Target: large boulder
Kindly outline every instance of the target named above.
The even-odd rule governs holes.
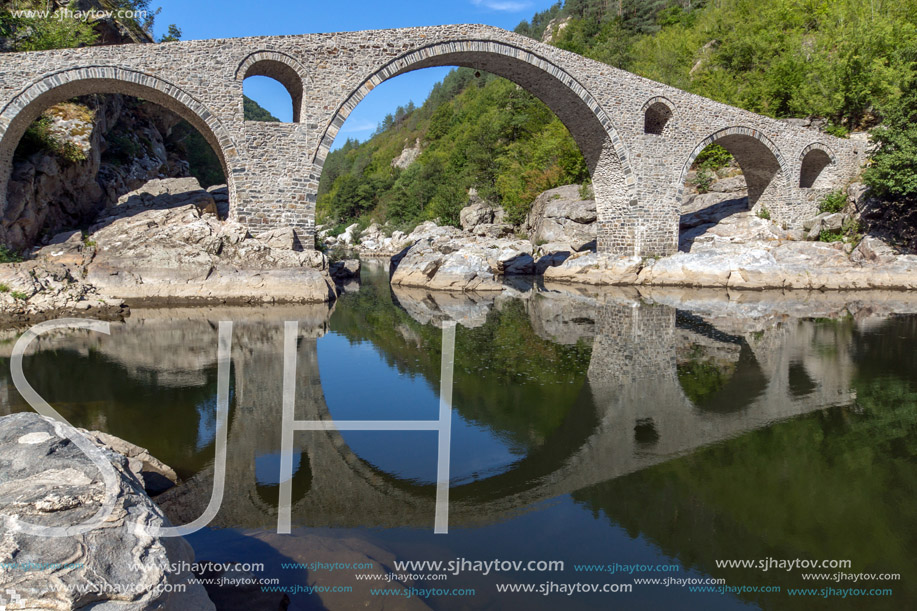
[[[480,225],[491,224],[502,221],[503,213],[501,208],[495,207],[487,202],[481,200],[476,197],[471,197],[471,203],[463,208],[460,212],[460,222],[464,231],[471,231]]]
[[[534,270],[533,249],[529,241],[511,238],[488,238],[471,236],[451,227],[434,227],[420,227],[414,233],[423,237],[392,259],[392,269],[391,283],[395,285],[419,287],[430,289],[458,291],[477,291],[504,290],[498,277],[516,274],[531,274]]]
[[[232,221],[220,221],[214,196],[201,188],[194,178],[151,181],[139,189],[120,198],[118,204],[108,209],[90,229],[84,245],[85,279],[105,295],[122,299],[191,300],[254,302],[322,302],[334,299],[335,293],[325,257],[315,250],[297,250],[299,239],[292,229],[270,231],[253,238],[244,226]],[[41,260],[56,261],[73,253],[58,246],[48,246],[36,254]]]
[[[190,582],[192,576],[185,568],[195,561],[192,548],[182,538],[165,538],[150,533],[171,525],[145,493],[143,485],[129,467],[129,459],[99,445],[97,457],[109,463],[114,469],[112,514],[97,529],[61,537],[33,536],[16,527],[16,520],[47,528],[76,526],[88,521],[98,513],[107,494],[101,469],[72,441],[83,434],[71,427],[32,413],[21,413],[0,418],[0,519],[4,523],[0,540],[0,557],[28,568],[0,571],[0,607],[68,610],[90,608],[132,611],[155,609],[182,611],[210,610],[215,609],[201,585]]]
[[[533,244],[555,243],[568,244],[573,251],[580,251],[595,246],[597,231],[596,222],[597,216],[595,199],[582,199],[579,185],[567,185],[543,192],[533,203],[523,227]]]

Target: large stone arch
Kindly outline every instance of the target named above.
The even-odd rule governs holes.
[[[48,107],[78,96],[93,94],[122,94],[141,98],[160,105],[182,117],[203,135],[220,160],[228,184],[231,207],[236,200],[232,169],[238,155],[236,144],[230,132],[205,105],[177,86],[160,78],[138,71],[110,66],[86,66],[47,74],[32,82],[0,109],[0,196],[5,206],[8,182],[11,174],[13,154],[26,129]]]
[[[304,66],[296,59],[284,53],[270,50],[259,50],[248,55],[240,64],[235,75],[236,79],[240,81],[252,76],[263,76],[276,80],[286,89],[292,100],[293,112],[293,122],[298,123],[305,114],[303,105],[305,87],[308,81],[308,74]],[[240,98],[239,105],[243,104]]]
[[[484,70],[513,81],[543,101],[557,116],[570,132],[583,154],[592,175],[598,214],[598,249],[623,254],[642,254],[642,244],[652,242],[643,235],[649,230],[640,224],[632,210],[637,201],[637,182],[625,143],[608,114],[596,98],[568,72],[550,61],[527,50],[505,43],[489,40],[459,40],[437,43],[411,51],[389,62],[369,76],[348,95],[322,130],[314,156],[312,181],[317,184],[326,158],[337,134],[351,112],[370,91],[382,82],[404,73],[428,67],[455,66]]]
[[[708,145],[715,143],[723,147],[733,155],[743,172],[748,189],[749,207],[757,212],[765,208],[775,221],[786,221],[789,216],[787,201],[790,186],[788,179],[792,174],[790,168],[781,152],[769,138],[758,130],[741,126],[735,126],[722,129],[706,137],[695,146],[681,170],[678,181],[678,202],[682,201],[684,193],[684,184],[687,174],[697,157]]]

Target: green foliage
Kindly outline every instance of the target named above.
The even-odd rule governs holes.
[[[762,205],[759,209],[757,213],[758,217],[764,220],[771,220],[771,215],[768,209]]]
[[[281,121],[272,115],[269,111],[265,109],[256,102],[246,96],[243,96],[243,109],[244,119],[250,121],[279,122]]]
[[[22,257],[17,253],[13,251],[6,246],[0,243],[0,263],[14,263],[22,261]]]
[[[864,180],[878,195],[894,200],[917,201],[917,70],[908,81],[899,99],[884,106],[882,110],[884,124],[872,132],[871,137],[878,149],[872,156],[871,164],[864,174]]]
[[[175,42],[180,40],[182,36],[182,32],[180,28],[175,24],[170,24],[165,35],[161,36],[159,41],[160,43],[169,42]]]
[[[844,242],[857,243],[862,239],[861,230],[858,222],[853,219],[848,219],[839,230],[824,230],[819,233],[819,241],[828,243],[835,242]]]
[[[704,168],[711,171],[715,171],[721,168],[728,166],[733,160],[733,156],[724,148],[716,143],[712,143],[706,147],[700,152],[695,160],[694,165]]]
[[[107,136],[108,148],[105,152],[109,160],[118,165],[129,164],[142,152],[143,148],[123,126],[117,126]]]
[[[22,160],[37,152],[50,152],[69,163],[83,162],[87,159],[86,153],[72,141],[59,139],[51,132],[52,120],[49,116],[43,115],[29,126],[19,143],[14,154],[15,160]]]
[[[226,177],[219,158],[205,138],[186,121],[183,120],[173,128],[168,142],[177,148],[184,159],[188,162],[191,175],[197,178],[202,187],[207,188],[211,186],[226,183]]]
[[[91,25],[85,21],[66,17],[60,9],[54,12],[49,12],[45,2],[31,1],[11,2],[11,6],[0,8],[0,37],[14,39],[14,51],[34,51],[85,46],[93,44],[98,38]],[[13,15],[13,10],[40,10],[43,14],[27,17]],[[73,11],[79,10],[75,2],[71,2],[67,9]]]
[[[1,283],[0,284],[0,293],[7,293],[11,290],[9,286],[5,284]]]
[[[845,207],[847,203],[847,198],[846,193],[842,190],[836,190],[824,196],[819,203],[818,210],[822,213],[826,212],[833,213],[841,212]]]
[[[735,368],[734,364],[721,365],[714,362],[697,359],[692,359],[686,363],[678,366],[677,371],[678,378],[686,396],[695,404],[701,404],[705,398],[713,395],[724,387],[734,372]]]
[[[375,135],[362,145],[352,140],[329,155],[324,165],[316,210],[322,222],[340,222],[365,216],[407,229],[426,219],[438,219],[440,223],[459,226],[459,212],[468,200],[468,190],[473,187],[486,200],[505,207],[509,222],[522,221],[535,197],[546,188],[588,180],[589,174],[580,151],[563,125],[544,104],[511,82],[465,68],[450,73],[419,109],[410,104],[386,118]],[[403,169],[393,167],[393,161],[419,141],[421,150],[415,162]]]
[[[11,291],[9,294],[15,299],[17,300],[24,301],[28,300],[29,296],[25,293],[20,291]]]
[[[697,191],[699,193],[703,194],[708,192],[713,181],[714,175],[705,167],[701,167],[697,170],[693,181],[693,185]]]
[[[568,1],[558,15],[573,18],[553,44],[626,69],[643,76],[746,109],[777,117],[828,117],[836,133],[844,136],[847,131],[875,123],[874,109],[896,99],[917,47],[917,0],[862,2],[855,0],[776,0],[764,4],[750,0],[724,0],[692,3],[639,0],[606,3],[599,0]]]

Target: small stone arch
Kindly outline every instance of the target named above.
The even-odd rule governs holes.
[[[656,96],[647,101],[644,105],[641,111],[644,116],[644,134],[663,135],[668,124],[674,114],[674,104],[669,100],[662,96]]]
[[[696,158],[709,144],[716,143],[722,146],[734,156],[743,172],[748,190],[749,208],[766,207],[769,212],[775,214],[775,220],[785,220],[785,199],[789,186],[787,178],[790,174],[785,158],[773,142],[759,130],[741,126],[735,126],[722,129],[708,136],[695,146],[682,169],[678,181],[678,203],[683,200],[685,179]]]
[[[48,74],[34,81],[0,109],[0,196],[5,202],[14,152],[28,126],[48,107],[75,97],[92,94],[120,94],[138,97],[160,105],[182,117],[203,135],[220,160],[227,180],[231,205],[236,199],[232,169],[238,158],[237,146],[230,133],[205,105],[183,90],[170,82],[138,71],[110,66],[86,66]]]
[[[240,64],[236,71],[235,76],[237,80],[242,81],[251,76],[264,76],[276,80],[284,86],[291,98],[293,107],[293,122],[298,124],[303,115],[304,83],[308,81],[307,71],[298,60],[284,53],[267,50],[259,50],[248,55]]]
[[[371,74],[345,98],[324,128],[313,157],[313,172],[309,179],[316,185],[319,181],[323,165],[335,138],[350,113],[371,90],[388,79],[413,70],[438,66],[458,66],[483,70],[511,80],[542,100],[558,117],[570,132],[583,154],[592,175],[598,210],[598,249],[624,254],[641,254],[653,240],[646,237],[647,227],[635,226],[633,208],[637,203],[637,178],[632,170],[628,151],[611,118],[592,94],[569,73],[554,63],[525,49],[502,42],[470,39],[441,42],[414,50],[390,61]]]
[[[827,146],[819,142],[813,142],[803,149],[799,157],[799,188],[823,188],[834,182],[832,172],[837,166],[837,158],[833,151]]]

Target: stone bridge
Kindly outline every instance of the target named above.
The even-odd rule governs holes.
[[[745,175],[752,209],[766,208],[774,220],[792,225],[813,214],[820,195],[842,186],[856,174],[864,158],[863,143],[840,139],[721,104],[494,27],[479,25],[451,25],[390,30],[178,42],[154,45],[126,45],[0,55],[0,193],[5,203],[13,153],[27,126],[49,105],[77,96],[94,93],[121,93],[155,102],[182,116],[204,135],[221,160],[229,184],[231,217],[256,230],[293,225],[307,244],[312,242],[316,196],[323,163],[341,126],[358,103],[379,83],[405,72],[433,66],[463,66],[488,71],[515,82],[545,102],[564,123],[580,147],[592,174],[598,213],[598,250],[625,255],[665,255],[677,251],[679,209],[686,173],[701,150],[714,141],[733,153]],[[272,77],[285,86],[293,101],[293,123],[243,121],[243,79],[258,75]]]

